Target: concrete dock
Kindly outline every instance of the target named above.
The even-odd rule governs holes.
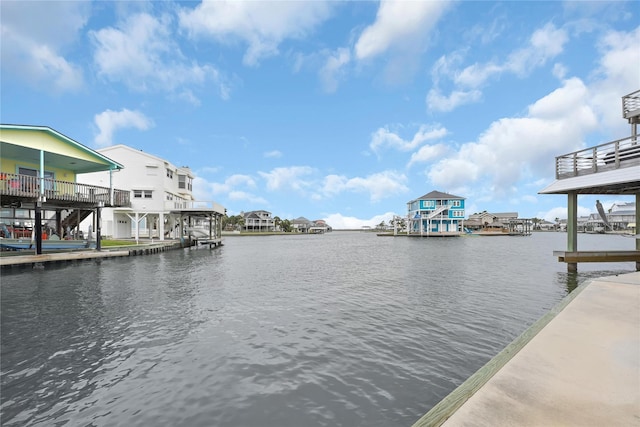
[[[454,427],[463,426],[486,427],[507,426],[608,426],[640,426],[640,272],[600,278],[581,286],[569,295],[557,306],[424,416],[413,427],[437,426]]]
[[[141,242],[135,245],[112,247],[100,251],[92,250],[63,251],[57,252],[50,252],[37,255],[23,251],[14,253],[10,252],[3,253],[0,257],[0,268],[5,269],[15,267],[24,267],[57,263],[62,263],[79,261],[132,256],[147,255],[194,246],[194,242],[189,241],[185,247],[185,243],[177,240],[166,240],[153,242],[154,241]],[[221,240],[214,242],[206,242],[211,247],[217,247],[222,244]]]

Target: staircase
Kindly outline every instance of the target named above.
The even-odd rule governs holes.
[[[61,224],[62,230],[73,229],[76,227],[94,211],[88,210],[75,209],[70,211],[69,211],[67,215],[62,219]]]
[[[449,209],[451,207],[448,205],[441,205],[432,212],[427,216],[427,219],[431,219],[435,217],[441,213]]]

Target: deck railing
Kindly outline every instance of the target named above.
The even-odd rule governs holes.
[[[623,118],[628,119],[640,115],[640,89],[623,97],[622,100],[623,114]]]
[[[170,201],[165,201],[165,210],[175,211],[188,210],[199,210],[197,209],[208,210],[213,209],[217,213],[224,215],[226,209],[221,205],[213,201],[204,201],[182,200],[175,199]]]
[[[55,201],[79,202],[96,205],[101,203],[105,206],[121,207],[126,206],[130,206],[130,192],[123,190],[113,190],[113,200],[111,199],[109,188],[52,179],[48,178],[42,179],[35,176],[5,173],[0,173],[0,195],[18,197],[38,199],[42,194],[47,200]]]
[[[610,142],[593,147],[556,157],[556,179],[560,179],[602,172],[640,164],[640,146],[637,137],[630,137]]]

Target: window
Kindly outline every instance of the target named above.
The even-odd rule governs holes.
[[[167,178],[173,179],[173,171],[171,169],[167,168],[166,170],[166,174]]]
[[[183,189],[187,189],[188,191],[192,191],[192,178],[189,177],[185,175],[179,175],[178,178],[178,188]]]
[[[152,198],[152,190],[133,190],[134,196],[134,198]]]
[[[450,206],[455,207],[461,207],[461,201],[459,200],[450,200],[449,203]]]
[[[464,210],[451,210],[451,216],[455,218],[463,218],[464,216]]]

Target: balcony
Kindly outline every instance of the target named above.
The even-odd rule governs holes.
[[[561,179],[591,174],[639,165],[640,165],[640,146],[635,136],[626,138],[603,144],[556,157],[556,179]]]
[[[226,209],[221,205],[213,201],[176,200],[164,201],[164,207],[165,211],[169,211],[177,213],[184,212],[188,213],[191,212],[214,212],[221,215],[224,215]]]
[[[0,194],[2,206],[8,206],[18,203],[32,203],[38,200],[40,196],[44,196],[43,202],[47,207],[88,208],[101,206],[106,207],[121,207],[130,206],[130,192],[123,190],[113,190],[113,198],[110,197],[110,189],[106,187],[101,187],[47,178],[43,179],[33,176],[5,173],[0,173]],[[41,183],[44,187],[44,191],[41,191]]]
[[[640,89],[623,97],[622,100],[623,113],[623,117],[631,122],[635,119],[637,124],[637,118],[640,117]]]

